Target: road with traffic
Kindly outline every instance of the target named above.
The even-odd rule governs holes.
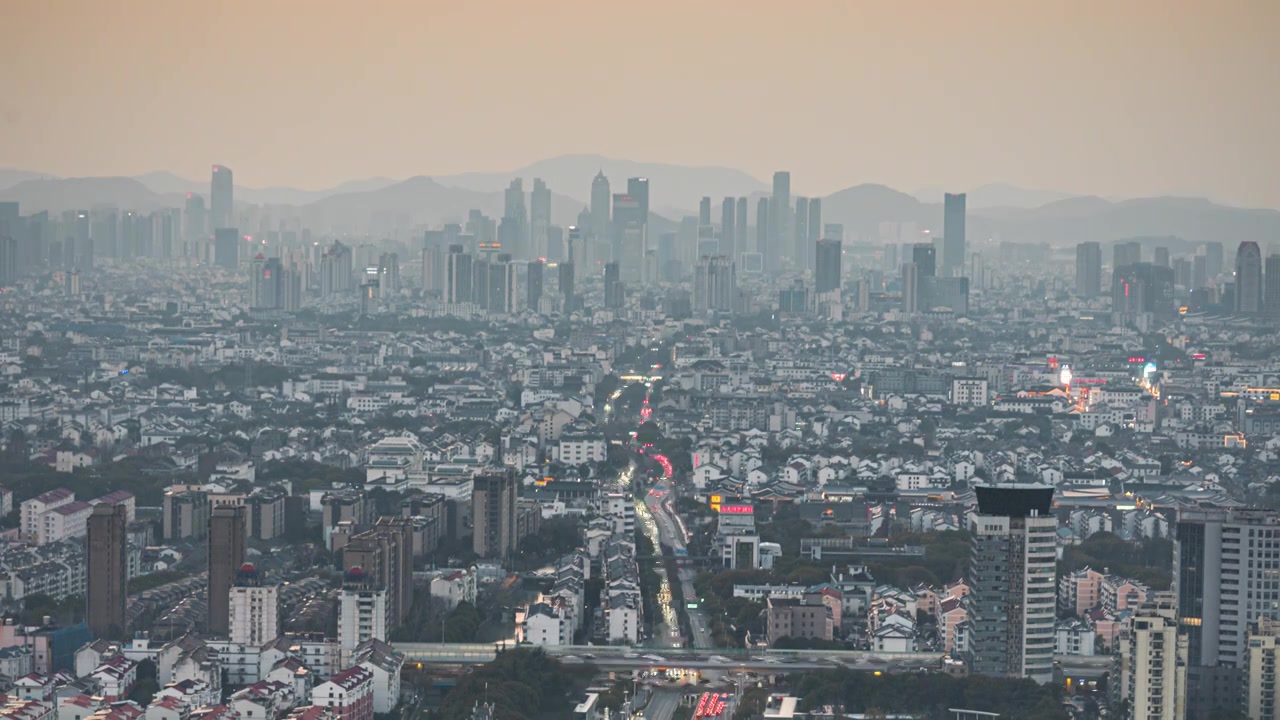
[[[682,689],[659,688],[654,691],[643,711],[644,716],[646,720],[670,720],[678,707],[684,693]]]
[[[676,518],[672,508],[670,494],[665,494],[661,497],[651,494],[646,497],[646,502],[652,515],[656,521],[662,544],[669,546],[678,556],[687,553],[687,539],[683,525]],[[693,635],[690,639],[690,646],[694,648],[711,648],[715,645],[711,636],[709,619],[703,609],[688,607],[698,597],[693,583],[695,577],[694,570],[678,565],[677,577],[672,580],[680,583],[686,603],[686,609]]]

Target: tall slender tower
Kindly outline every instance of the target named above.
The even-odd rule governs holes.
[[[612,197],[609,180],[600,170],[592,181],[590,211],[592,222],[586,233],[589,237],[593,238],[595,243],[606,243],[610,240],[611,220],[611,207]],[[583,257],[590,256],[583,248],[584,253]]]
[[[721,215],[721,231],[720,254],[730,257],[736,257],[737,242],[736,238],[739,231],[736,226],[737,203],[734,197],[725,197],[722,202]]]
[[[234,220],[233,195],[233,174],[230,168],[220,165],[214,165],[212,169],[210,215],[211,230],[237,226]]]
[[[101,503],[93,508],[87,521],[87,620],[90,631],[98,638],[121,639],[127,634],[126,607],[127,583],[127,562],[126,539],[127,509],[126,505]]]
[[[955,194],[947,193],[944,197],[944,226],[942,270],[941,277],[955,277],[963,274],[965,264],[966,242],[966,193]]]
[[[475,478],[472,498],[473,518],[473,550],[477,556],[492,558],[505,558],[515,550],[517,527],[516,519],[517,489],[514,476],[507,472],[492,473]]]
[[[1097,297],[1101,292],[1102,254],[1101,246],[1098,242],[1085,242],[1077,245],[1076,254],[1076,288],[1077,294],[1083,297]]]
[[[754,248],[749,248],[748,229],[748,202],[746,197],[739,197],[736,201],[735,242],[735,258],[744,253],[753,251]]]
[[[551,194],[545,182],[539,178],[535,178],[531,197],[529,258],[534,259],[547,257],[548,251],[548,237],[551,224]]]
[[[811,263],[809,259],[815,250],[807,241],[809,234],[808,222],[809,214],[809,199],[805,197],[797,197],[795,203],[795,214],[792,240],[789,251],[794,269],[800,271],[809,270]]]
[[[756,244],[754,251],[765,255],[768,245],[768,239],[770,231],[770,217],[769,213],[770,203],[770,199],[761,197],[757,202],[756,215]]]
[[[1270,318],[1280,318],[1280,254],[1272,253],[1267,256],[1265,263],[1264,284],[1264,311]]]
[[[772,195],[770,199],[769,218],[771,225],[768,247],[761,250],[765,257],[766,268],[775,272],[779,269],[781,256],[788,246],[791,227],[791,180],[789,171],[778,171],[773,174]]]
[[[528,251],[529,235],[529,217],[521,178],[514,178],[506,189],[504,197],[504,212],[501,224],[508,226],[508,238],[501,238],[505,251],[520,254]]]
[[[650,211],[650,207],[649,182],[648,178],[638,177],[628,178],[627,187],[627,194],[633,197],[637,201],[639,208],[639,218],[642,223],[647,225]]]
[[[1263,284],[1263,263],[1260,248],[1256,242],[1246,241],[1240,243],[1237,251],[1236,267],[1235,311],[1240,314],[1256,314],[1262,312],[1264,295]]]
[[[230,593],[236,578],[236,573],[245,562],[247,555],[247,508],[243,506],[222,506],[214,509],[209,524],[209,538],[207,600],[208,614],[207,631],[210,636],[228,636],[230,621]]]

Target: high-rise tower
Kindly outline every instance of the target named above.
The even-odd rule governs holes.
[[[944,197],[944,222],[942,271],[941,275],[945,277],[955,277],[963,274],[965,265],[967,216],[966,209],[966,193],[955,194],[947,193]]]
[[[124,638],[128,629],[126,622],[127,570],[126,530],[128,511],[126,505],[103,503],[93,507],[87,521],[87,621],[89,629],[96,637],[119,640]]]
[[[207,603],[208,611],[207,631],[209,635],[222,637],[229,633],[230,615],[230,592],[236,578],[236,573],[245,562],[247,555],[247,506],[221,506],[214,509],[209,524]]]
[[[973,626],[970,669],[980,674],[1032,679],[1042,684],[1052,681],[1053,670],[1056,576],[1056,540],[1057,522],[1052,513],[1053,488],[1027,485],[977,486],[978,510],[970,522],[971,548],[968,578],[972,592],[965,600]]]
[[[530,237],[529,258],[534,259],[548,257],[548,240],[551,223],[551,193],[542,179],[535,178],[530,200],[531,209],[530,214]]]
[[[721,215],[721,231],[720,254],[730,257],[735,257],[737,246],[736,236],[739,231],[736,226],[737,208],[736,198],[726,197],[722,200]]]
[[[1239,314],[1257,314],[1262,312],[1264,295],[1263,284],[1263,263],[1260,248],[1256,242],[1246,241],[1240,243],[1237,251],[1236,262],[1235,311]]]
[[[508,472],[498,472],[475,477],[472,495],[473,523],[473,551],[477,556],[489,558],[505,558],[515,550],[517,527],[516,519],[517,489],[514,476]]]
[[[789,171],[778,171],[773,174],[772,191],[769,207],[770,232],[767,247],[760,249],[764,256],[766,268],[775,273],[779,268],[782,254],[787,250],[791,227],[791,180]]]
[[[1174,534],[1173,583],[1180,630],[1188,639],[1187,719],[1206,720],[1212,711],[1239,708],[1245,682],[1244,671],[1248,664],[1250,624],[1262,618],[1280,620],[1276,583],[1276,549],[1280,544],[1280,514],[1268,509],[1180,509]]]
[[[234,205],[233,174],[231,169],[225,166],[214,165],[212,169],[210,215],[210,225],[213,230],[235,226],[234,213]]]
[[[592,181],[590,210],[592,222],[586,233],[589,237],[593,238],[595,243],[608,243],[610,239],[611,223],[611,205],[612,197],[609,180],[600,170]]]
[[[1101,293],[1102,261],[1101,245],[1097,242],[1085,242],[1077,245],[1076,252],[1076,267],[1075,280],[1077,294],[1083,297],[1095,297]]]

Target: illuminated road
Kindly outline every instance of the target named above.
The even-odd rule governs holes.
[[[654,637],[650,639],[653,646],[661,648],[680,647],[678,615],[673,601],[670,578],[661,560],[657,558],[659,573],[661,581],[656,600],[661,617],[660,623],[656,617],[653,626]],[[660,526],[648,504],[637,500],[635,504],[638,523],[656,550],[661,547],[661,539]]]
[[[675,689],[656,689],[645,708],[643,713],[646,720],[670,720],[679,704],[684,691]]]
[[[658,497],[651,494],[646,499],[647,509],[655,520],[662,543],[670,547],[680,556],[682,550],[687,552],[685,534],[669,505],[669,495]],[[686,609],[693,634],[690,646],[694,648],[710,648],[714,646],[710,630],[710,624],[705,612],[700,609]],[[694,572],[690,569],[679,566],[677,580],[680,582],[686,602],[698,597],[693,586]]]

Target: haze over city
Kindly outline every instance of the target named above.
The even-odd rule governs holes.
[[[858,183],[881,183],[909,193],[921,188],[968,190],[993,182],[1110,198],[1189,194],[1241,206],[1280,207],[1280,187],[1272,172],[1280,163],[1280,94],[1273,91],[1279,6],[1260,0],[1170,4],[1156,0],[1054,4],[1001,0],[971,3],[729,2],[650,2],[640,5],[588,2],[169,3],[139,0],[123,6],[56,0],[7,3],[0,41],[7,60],[0,69],[0,166],[64,176],[138,175],[163,169],[198,180],[213,161],[231,164],[244,185],[318,189],[361,178],[509,171],[555,154],[592,153],[633,160],[739,168],[764,181],[779,167],[793,171],[797,193],[821,196]]]
[[[0,440],[0,720],[1280,720],[1280,182],[1280,2],[657,0],[646,2],[380,0],[219,2],[8,0],[0,17]]]

